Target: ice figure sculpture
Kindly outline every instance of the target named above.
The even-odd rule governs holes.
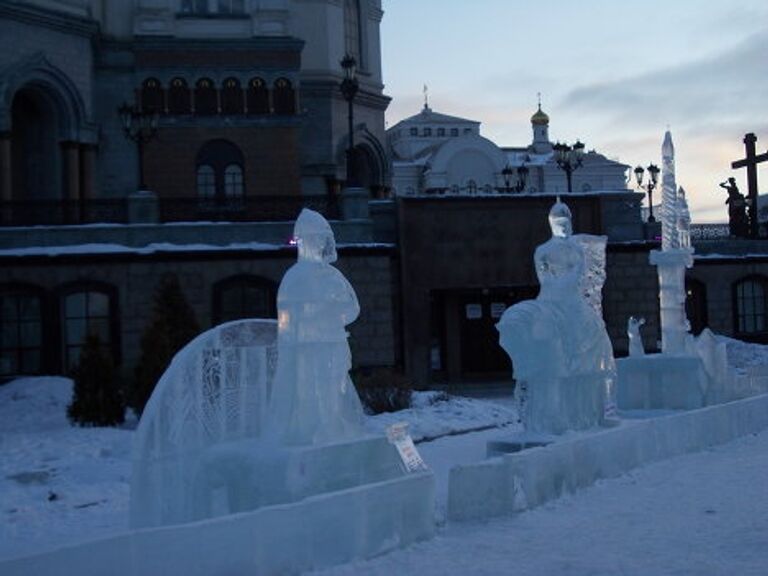
[[[356,319],[359,313],[359,304],[354,290],[342,273],[330,264],[337,258],[333,231],[323,215],[304,208],[297,220],[294,233],[298,246],[298,260],[285,275],[278,290],[278,363],[272,399],[272,428],[282,442],[292,445],[301,445],[349,439],[361,434],[363,413],[359,398],[349,376],[351,356],[345,327]]]
[[[633,317],[628,318],[627,332],[629,343],[629,356],[634,357],[644,356],[645,352],[642,339],[640,332],[640,327],[646,323],[644,318],[637,319]]]
[[[134,439],[130,510],[130,520],[133,527],[165,525],[207,517],[210,511],[203,508],[206,504],[199,494],[199,477],[203,462],[214,448],[223,444],[261,437],[265,433],[268,397],[275,370],[277,354],[276,339],[277,324],[274,320],[249,319],[235,321],[218,326],[198,336],[177,354],[157,384],[143,414]]]
[[[548,214],[553,237],[536,249],[534,256],[535,267],[541,288],[537,298],[519,303],[506,310],[497,326],[500,333],[500,344],[512,360],[519,391],[525,390],[523,421],[528,431],[558,433],[570,429],[580,429],[598,424],[615,409],[615,367],[611,345],[601,314],[600,302],[602,285],[605,279],[604,264],[606,238],[587,235],[572,235],[571,214],[567,206],[558,199]]]

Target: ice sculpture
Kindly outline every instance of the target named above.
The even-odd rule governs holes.
[[[500,344],[512,359],[519,392],[525,390],[522,419],[528,431],[559,433],[569,429],[581,429],[601,423],[607,413],[612,413],[615,406],[615,367],[611,345],[601,314],[600,300],[602,285],[605,279],[604,266],[605,237],[572,234],[571,214],[569,208],[558,199],[548,214],[553,237],[536,249],[534,256],[535,269],[541,286],[538,298],[519,303],[506,310],[497,326],[500,333]]]
[[[679,187],[677,195],[677,226],[680,249],[686,249],[691,248],[690,232],[691,218],[686,196],[685,191],[682,187]]]
[[[637,319],[633,317],[628,318],[627,332],[629,343],[629,356],[635,357],[644,356],[645,352],[640,331],[640,327],[646,323],[644,318]]]
[[[330,264],[337,259],[333,231],[323,216],[311,210],[303,209],[295,225],[294,236],[298,245],[298,260],[285,274],[278,291],[278,362],[272,398],[272,428],[282,442],[292,445],[314,444],[352,438],[361,434],[363,413],[359,398],[349,376],[351,356],[345,327],[356,319],[359,313],[359,304],[354,290],[342,273]]]

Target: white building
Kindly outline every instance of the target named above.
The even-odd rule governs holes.
[[[387,142],[392,161],[392,188],[395,195],[444,194],[461,195],[511,193],[568,193],[566,173],[556,164],[557,153],[549,137],[549,117],[540,108],[530,117],[533,137],[530,145],[522,147],[500,147],[480,134],[480,122],[436,113],[426,103],[421,112],[403,120],[387,130]],[[582,155],[582,165],[572,172],[572,192],[627,192],[627,165],[611,160],[593,150]]]

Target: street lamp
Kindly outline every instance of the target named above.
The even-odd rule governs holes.
[[[347,151],[347,187],[352,187],[356,185],[354,170],[354,148],[353,133],[354,129],[353,118],[353,101],[359,89],[359,84],[356,75],[356,69],[357,63],[354,57],[347,53],[340,62],[340,64],[344,72],[344,77],[340,86],[342,94],[348,104],[348,117],[349,145]]]
[[[556,143],[553,147],[555,153],[555,157],[558,167],[566,173],[568,193],[572,193],[572,173],[582,166],[585,145],[578,140],[572,146],[565,143]]]
[[[501,172],[504,179],[505,186],[504,187],[504,191],[509,194],[511,192],[520,192],[524,190],[526,185],[526,181],[529,170],[525,165],[521,165],[514,170],[508,163]],[[513,186],[512,182],[512,178],[515,173],[517,174],[517,181]]]
[[[118,109],[122,124],[124,133],[127,138],[135,142],[137,146],[138,162],[138,171],[139,191],[148,190],[144,178],[143,149],[144,145],[153,139],[157,133],[159,116],[157,112],[152,112],[138,109],[124,102]]]
[[[634,170],[636,181],[639,188],[647,190],[649,206],[649,215],[647,220],[649,223],[657,221],[656,220],[653,214],[653,191],[656,187],[658,183],[658,177],[660,170],[655,164],[651,164],[645,169],[641,166],[637,166]],[[647,170],[650,178],[647,184],[643,186],[643,178],[645,170]]]

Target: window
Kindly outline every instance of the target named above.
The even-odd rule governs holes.
[[[189,114],[191,111],[191,94],[187,82],[182,78],[175,78],[171,80],[168,92],[168,112],[171,114]]]
[[[141,96],[141,107],[144,112],[154,112],[158,113],[162,112],[164,107],[163,98],[163,90],[160,81],[155,78],[148,78],[142,83]]]
[[[181,14],[207,15],[220,14],[220,15],[239,14],[244,14],[244,0],[182,0],[181,5]]]
[[[217,9],[218,13],[223,14],[242,14],[244,11],[244,0],[217,0]]]
[[[465,128],[463,133],[464,133],[465,135],[473,133],[471,128]]]
[[[274,113],[285,115],[295,114],[295,99],[294,90],[290,81],[284,78],[278,78],[274,85]]]
[[[231,208],[237,208],[241,206],[239,202],[245,195],[244,168],[245,164],[243,155],[240,149],[233,143],[222,139],[208,141],[198,152],[196,166],[198,198],[205,200],[214,200],[220,204],[224,204]]]
[[[37,294],[30,294],[30,289],[26,287],[22,289],[9,289],[0,294],[0,377],[13,376],[23,374],[38,374],[42,372],[43,323],[42,304],[42,297]]]
[[[199,198],[214,198],[216,194],[215,171],[210,165],[199,165],[197,171],[197,190]]]
[[[243,93],[240,82],[237,78],[228,78],[224,81],[221,93],[221,108],[223,114],[242,114],[244,105]]]
[[[467,190],[469,194],[476,194],[478,190],[477,183],[473,180],[469,180],[467,183]]]
[[[64,370],[69,371],[76,367],[79,362],[80,354],[89,334],[93,334],[97,336],[102,347],[116,362],[115,329],[113,324],[112,303],[112,297],[108,292],[96,288],[73,292],[63,295],[63,334]]]
[[[751,277],[738,282],[735,286],[736,312],[736,322],[737,332],[741,334],[752,334],[766,332],[766,289],[766,279],[759,277]]]
[[[698,336],[708,324],[706,285],[701,281],[693,278],[685,277],[686,300],[685,305],[686,314],[691,326],[691,333]]]
[[[411,127],[410,130],[410,135],[413,136],[418,136],[418,128],[416,127]]]
[[[241,275],[227,278],[214,285],[213,292],[213,304],[214,320],[217,324],[233,320],[245,318],[276,318],[276,299],[277,287],[275,283],[270,280],[256,276],[248,275]]]
[[[458,128],[451,128],[450,131],[450,135],[454,137],[459,135],[459,131]]]
[[[346,53],[355,58],[359,69],[363,68],[363,62],[361,58],[361,24],[359,0],[345,0],[344,5],[344,19],[345,47]]]
[[[445,128],[438,128],[437,131],[437,136],[440,137],[444,137],[445,135]]]
[[[195,91],[195,100],[194,104],[196,113],[200,115],[214,115],[218,113],[217,93],[213,81],[207,78],[204,78],[197,81]]]
[[[252,78],[248,84],[247,99],[247,108],[249,114],[268,114],[270,110],[269,105],[269,93],[265,81],[260,78]]]
[[[423,129],[423,136],[427,137],[431,137],[432,135],[432,129],[428,127],[427,127]]]

